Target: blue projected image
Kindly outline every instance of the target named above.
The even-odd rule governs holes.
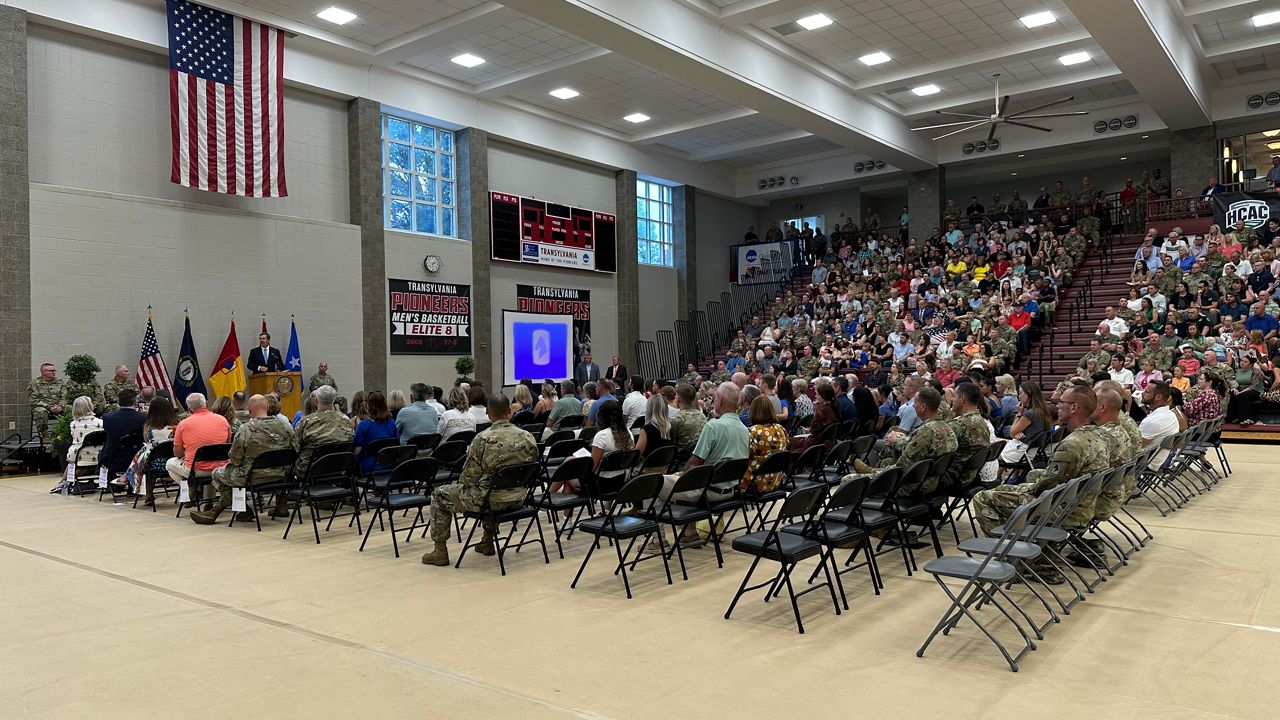
[[[569,325],[562,322],[513,322],[512,327],[512,343],[508,351],[514,354],[514,375],[519,378],[548,378],[559,379],[571,376],[569,348]]]

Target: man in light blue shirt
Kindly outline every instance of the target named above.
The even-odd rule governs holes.
[[[435,409],[427,404],[428,386],[422,383],[414,383],[409,387],[411,404],[401,409],[396,416],[395,424],[398,431],[401,445],[406,445],[414,436],[434,434],[438,432],[439,415]]]

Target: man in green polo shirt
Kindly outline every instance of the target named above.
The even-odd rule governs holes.
[[[546,424],[554,431],[560,429],[560,421],[567,417],[582,415],[582,402],[575,397],[575,383],[571,380],[565,380],[560,383],[561,396],[553,405]]]
[[[715,417],[704,425],[695,445],[693,453],[686,466],[686,470],[704,464],[715,464],[725,460],[748,458],[749,432],[737,413],[742,391],[730,381],[719,385],[715,392],[713,413]],[[664,487],[661,494],[661,499],[691,504],[696,503],[701,495],[700,491],[683,492],[675,495],[670,494],[680,474],[664,475]],[[706,496],[712,501],[728,499],[732,494],[731,490],[724,493],[709,491]],[[693,528],[687,528],[691,538]]]

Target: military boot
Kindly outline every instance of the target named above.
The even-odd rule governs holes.
[[[253,510],[247,510],[236,513],[235,520],[239,522],[253,522],[255,519],[255,514]]]
[[[289,499],[286,494],[282,493],[277,496],[277,500],[274,508],[269,517],[276,518],[288,518],[291,514],[291,510],[289,507]]]
[[[482,537],[481,542],[474,547],[476,553],[486,556],[491,556],[495,554],[494,537],[493,531],[489,528],[485,528]]]
[[[862,474],[872,474],[877,473],[879,469],[867,464],[860,459],[855,458],[852,465],[853,470],[857,473]]]
[[[443,542],[436,542],[433,551],[422,556],[422,563],[435,566],[446,566],[450,565],[450,559],[446,544]]]
[[[218,518],[223,511],[229,509],[229,505],[224,504],[220,499],[213,507],[208,510],[193,510],[190,514],[191,519],[197,524],[208,525],[216,524]]]

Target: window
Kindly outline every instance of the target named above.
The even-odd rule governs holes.
[[[672,187],[644,180],[637,180],[637,191],[638,262],[642,264],[673,267],[672,214]]]
[[[824,216],[809,216],[805,217],[792,218],[783,221],[780,226],[783,230],[784,234],[788,225],[794,225],[797,229],[803,231],[805,223],[808,223],[811,229],[815,231],[820,228],[824,228],[823,222]]]
[[[382,119],[384,185],[384,226],[389,229],[456,237],[457,230],[455,146],[453,132],[420,122],[383,114]]]

